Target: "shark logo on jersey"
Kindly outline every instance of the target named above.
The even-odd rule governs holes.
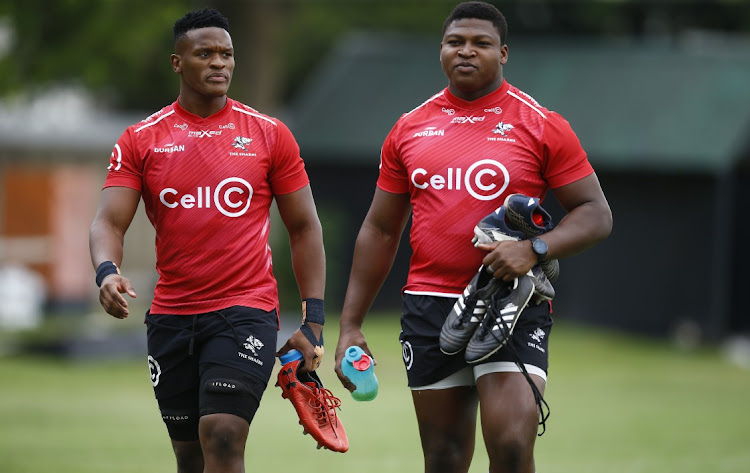
[[[501,136],[506,136],[506,133],[514,129],[513,125],[502,122],[499,122],[493,131],[493,133],[503,135]]]
[[[234,143],[232,145],[233,147],[247,151],[247,147],[246,146],[250,144],[252,140],[253,139],[240,136],[236,136]]]

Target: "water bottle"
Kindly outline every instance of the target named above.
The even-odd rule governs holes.
[[[346,351],[341,365],[343,373],[357,387],[351,394],[353,399],[360,401],[368,401],[372,400],[377,396],[378,390],[378,381],[374,371],[374,363],[371,357],[365,353],[359,346],[350,346]]]
[[[283,366],[293,361],[304,359],[302,353],[295,349],[293,349],[279,357],[280,362],[282,366]]]

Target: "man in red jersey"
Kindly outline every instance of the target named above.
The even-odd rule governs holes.
[[[357,238],[351,273],[340,322],[341,331],[336,352],[336,371],[346,389],[355,389],[339,368],[346,348],[355,344],[369,351],[361,329],[365,316],[391,267],[403,231],[411,214],[412,220],[410,242],[413,253],[403,299],[400,340],[419,427],[426,472],[468,472],[474,449],[478,406],[491,472],[535,472],[533,453],[548,365],[548,340],[552,322],[549,302],[525,308],[508,344],[484,361],[468,365],[462,352],[446,356],[439,348],[439,334],[447,315],[479,266],[485,264],[497,279],[509,282],[523,275],[542,260],[569,257],[608,237],[612,224],[611,211],[585,153],[567,121],[503,79],[503,66],[508,62],[507,23],[496,7],[482,2],[459,3],[444,23],[440,59],[449,86],[400,118],[384,141],[381,153],[380,173],[373,201]],[[475,224],[502,205],[508,195],[517,193],[542,199],[550,188],[568,213],[553,230],[543,234],[533,250],[530,240],[497,242],[475,248],[471,242]]]
[[[90,231],[90,248],[103,308],[116,319],[129,316],[129,306],[122,294],[137,297],[132,284],[118,269],[123,257],[123,239],[141,199],[156,233],[157,270],[159,278],[147,317],[148,358],[155,394],[174,449],[179,473],[244,471],[244,450],[249,428],[274,366],[278,326],[278,298],[268,241],[270,204],[275,198],[282,220],[289,232],[293,266],[303,303],[303,325],[289,339],[280,353],[296,348],[305,356],[303,372],[317,368],[322,354],[323,307],[325,260],[321,227],[299,148],[288,128],[281,122],[227,97],[235,62],[227,20],[216,10],[207,9],[190,12],[174,24],[175,51],[170,64],[181,79],[178,100],[126,130],[113,149],[99,207]]]

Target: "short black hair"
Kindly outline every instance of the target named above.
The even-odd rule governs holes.
[[[174,39],[175,43],[182,37],[186,35],[190,30],[209,27],[219,27],[229,32],[229,21],[220,12],[214,9],[207,8],[205,9],[195,10],[188,13],[184,16],[176,21],[173,28]]]
[[[485,2],[477,1],[469,1],[458,4],[444,22],[442,31],[443,35],[452,22],[462,19],[478,19],[490,21],[496,29],[500,37],[501,45],[506,44],[508,29],[507,22],[504,16],[495,6]]]

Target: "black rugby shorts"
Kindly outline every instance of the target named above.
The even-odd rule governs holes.
[[[546,373],[548,368],[548,342],[553,322],[551,312],[551,305],[547,302],[542,302],[538,305],[529,304],[522,313],[507,344],[487,359],[475,364],[465,362],[463,350],[455,355],[446,355],[439,349],[439,336],[444,322],[456,301],[456,298],[421,295],[404,294],[400,339],[409,387],[416,388],[433,384],[468,366],[472,367],[494,362],[520,362],[538,367]]]
[[[278,328],[276,310],[268,311],[240,306],[235,306],[203,314],[183,315],[146,314],[149,371],[156,396],[162,411],[181,412],[193,419],[208,412],[226,412],[246,416],[229,402],[225,411],[213,400],[210,406],[205,405],[209,396],[205,395],[205,377],[215,377],[217,372],[221,374],[221,379],[233,380],[243,387],[241,395],[234,397],[251,396],[257,406],[267,385],[274,367]]]

